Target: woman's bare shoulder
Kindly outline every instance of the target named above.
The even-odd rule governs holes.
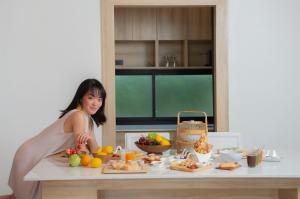
[[[76,111],[75,111],[72,113],[71,114],[69,117],[72,121],[79,122],[80,121],[84,121],[84,119],[85,113],[83,111],[79,110],[78,110]]]

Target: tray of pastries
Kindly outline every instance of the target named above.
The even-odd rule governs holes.
[[[175,161],[171,162],[170,167],[170,169],[175,170],[189,172],[197,172],[207,170],[213,168],[213,165],[209,164],[207,165],[203,165],[191,159],[187,159],[179,162]]]
[[[121,160],[111,160],[113,161],[109,161],[102,169],[102,173],[107,174],[114,174],[137,173],[147,173],[149,169],[149,166],[143,163],[145,162],[141,161],[130,161],[126,162]]]
[[[146,164],[150,164],[155,161],[161,161],[161,155],[156,155],[158,154],[150,153],[152,154],[148,154],[144,156],[142,157],[144,158],[142,158]]]
[[[220,163],[218,167],[216,167],[217,169],[226,170],[233,170],[238,168],[242,166],[237,162],[222,162],[224,163]]]

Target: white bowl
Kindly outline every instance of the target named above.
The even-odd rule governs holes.
[[[194,150],[194,153],[199,163],[203,164],[207,164],[209,162],[212,155],[212,149],[209,153],[205,154],[201,154],[197,152]]]
[[[242,158],[242,154],[240,153],[235,152],[231,151],[224,151],[220,152],[220,159],[225,162],[239,162]]]

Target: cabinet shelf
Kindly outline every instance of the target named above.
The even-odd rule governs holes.
[[[189,40],[188,43],[188,65],[189,67],[194,66],[208,66],[213,65],[213,41],[209,40]]]
[[[211,66],[200,66],[186,67],[182,66],[172,67],[162,67],[164,66],[158,67],[128,67],[116,66],[115,70],[137,70],[135,69],[144,70],[194,70],[196,69],[211,70],[214,68]]]
[[[182,40],[162,40],[164,41],[159,41],[159,47],[158,45],[159,51],[159,64],[161,67],[165,67],[166,63],[166,57],[168,56],[170,61],[169,64],[170,68],[173,63],[172,62],[171,57],[175,58],[175,65],[178,66],[183,66],[184,64],[184,41]]]
[[[121,62],[123,67],[153,67],[155,64],[155,56],[154,58],[155,50],[155,41],[116,41],[115,44],[115,53],[116,51],[115,57],[116,61]]]

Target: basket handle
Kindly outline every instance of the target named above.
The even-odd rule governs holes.
[[[207,116],[206,112],[198,110],[187,110],[185,111],[179,111],[177,115],[177,125],[181,124],[180,123],[180,117],[181,113],[202,113],[205,117],[206,128],[206,132],[208,132],[207,126],[208,124],[207,120]]]

